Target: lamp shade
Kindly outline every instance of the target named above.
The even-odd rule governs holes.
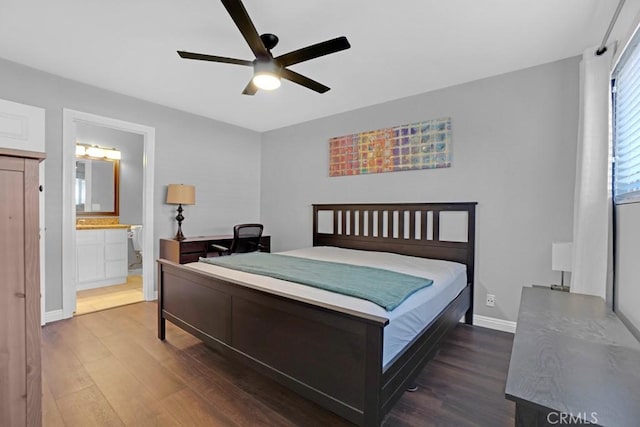
[[[195,205],[195,186],[191,185],[177,184],[168,184],[166,203],[168,204],[172,204]]]
[[[572,271],[572,242],[553,242],[552,245],[552,270],[557,271],[561,271],[568,272]]]

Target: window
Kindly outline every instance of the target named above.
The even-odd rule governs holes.
[[[613,110],[612,127],[614,156],[613,179],[613,192],[616,203],[635,202],[640,202],[640,45],[640,31],[637,31],[622,56],[612,75],[612,96]]]

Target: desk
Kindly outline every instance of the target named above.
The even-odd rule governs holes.
[[[506,398],[516,403],[516,426],[598,425],[619,427],[628,426],[637,426],[640,419],[640,406],[637,401],[640,394],[640,344],[605,303],[603,299],[598,297],[560,292],[539,288],[523,288],[516,333],[514,339],[505,392]]]
[[[216,236],[202,236],[192,237],[179,241],[172,239],[160,239],[160,258],[182,264],[198,261],[200,257],[209,257],[214,256],[219,252],[211,249],[211,245],[215,244],[229,247],[233,239],[233,235],[218,235]],[[263,248],[262,252],[270,252],[270,236],[263,235],[260,242]]]

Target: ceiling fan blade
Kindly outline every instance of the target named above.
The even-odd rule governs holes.
[[[284,54],[276,58],[275,59],[284,67],[312,59],[340,51],[347,49],[351,47],[346,37],[342,36],[334,39],[319,43],[303,48]]]
[[[303,86],[315,91],[319,93],[324,93],[330,90],[330,88],[320,83],[302,75],[288,69],[283,68],[281,72],[281,77]]]
[[[209,55],[182,51],[177,51],[177,52],[181,58],[188,59],[208,61],[225,63],[241,65],[250,66],[254,65],[252,61],[238,59],[232,58]]]
[[[253,52],[257,58],[271,58],[271,55],[265,46],[250,18],[245,8],[240,0],[221,0],[223,4]]]
[[[257,93],[258,88],[253,82],[253,80],[250,80],[250,81],[245,88],[242,93],[242,94],[247,95],[255,95],[256,91]]]

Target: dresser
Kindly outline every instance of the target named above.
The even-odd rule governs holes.
[[[516,403],[516,426],[596,425],[618,427],[637,427],[640,419],[640,406],[637,401],[640,394],[640,345],[616,315],[607,306],[602,298],[592,296],[554,291],[542,288],[523,288],[518,319],[505,390],[506,398]]]
[[[41,397],[42,393],[41,374],[40,290],[39,231],[39,163],[45,158],[43,153],[0,148],[0,312],[0,426],[41,426],[42,420]]]
[[[180,241],[173,239],[160,239],[160,258],[168,260],[176,263],[183,264],[198,261],[200,257],[208,257],[215,256],[218,252],[210,246],[214,244],[229,247],[233,239],[233,235],[219,235],[217,236],[202,236],[187,238]],[[262,247],[261,252],[270,252],[270,236],[262,235],[260,242]]]

